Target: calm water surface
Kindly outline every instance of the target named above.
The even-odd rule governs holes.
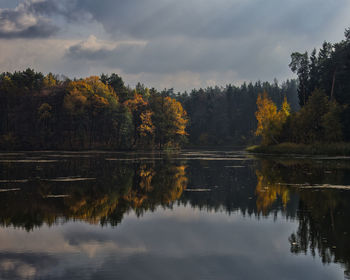
[[[184,151],[177,154],[154,153],[62,152],[0,153],[0,279],[268,279],[350,279],[350,158],[322,157],[257,158],[240,151]]]

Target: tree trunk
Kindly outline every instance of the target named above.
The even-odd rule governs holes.
[[[332,82],[331,94],[331,98],[329,99],[334,100],[334,90],[335,82],[336,70],[334,70]]]

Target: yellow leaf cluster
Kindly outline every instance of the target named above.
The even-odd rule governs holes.
[[[50,73],[44,77],[43,82],[44,87],[48,88],[53,87],[57,85],[57,81],[53,74],[51,73]]]
[[[114,92],[109,86],[100,81],[99,77],[95,76],[92,76],[81,80],[75,81],[70,82],[67,87],[68,93],[64,99],[64,105],[66,109],[73,112],[77,110],[83,110],[85,106],[90,106],[97,110],[111,104],[116,104],[118,101],[117,95]]]
[[[175,133],[179,135],[187,135],[186,131],[185,131],[187,123],[188,123],[187,114],[185,110],[183,108],[180,102],[176,101],[176,100],[166,96],[165,101],[167,109],[169,112],[169,116],[171,117],[172,123],[175,127]]]
[[[149,135],[154,133],[155,127],[152,122],[152,118],[153,112],[152,112],[148,110],[146,111],[141,113],[140,117],[141,121],[141,123],[139,127],[138,128],[139,131],[141,136],[144,136]]]
[[[127,108],[132,112],[138,111],[142,108],[148,105],[148,103],[143,99],[142,95],[139,94],[135,92],[134,97],[135,98],[131,99],[128,100],[124,103]]]
[[[290,107],[285,96],[284,101],[281,109],[279,112],[276,105],[269,97],[265,91],[262,95],[260,94],[258,95],[257,104],[258,109],[255,115],[258,122],[257,127],[255,134],[258,136],[262,136],[262,145],[268,145],[273,143],[278,145],[278,137],[283,127],[283,124],[286,122],[287,118],[290,114]]]

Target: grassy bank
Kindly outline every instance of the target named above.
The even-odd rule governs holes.
[[[255,153],[278,154],[293,154],[314,155],[319,155],[342,156],[350,156],[350,143],[318,143],[307,145],[303,144],[287,143],[282,143],[277,145],[263,146],[262,145],[258,146],[251,146],[246,149],[249,152]]]

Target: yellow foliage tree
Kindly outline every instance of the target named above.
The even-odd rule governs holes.
[[[53,74],[51,73],[50,73],[46,75],[43,80],[43,85],[46,89],[47,88],[53,87],[57,85],[57,80]]]
[[[255,134],[262,137],[262,145],[278,144],[278,138],[282,130],[283,126],[287,119],[290,114],[290,107],[285,96],[284,101],[281,109],[279,112],[276,105],[269,97],[265,91],[262,95],[260,94],[258,95],[257,104],[258,109],[255,114],[258,122],[257,129]]]
[[[279,113],[281,118],[282,118],[286,119],[290,114],[290,112],[291,108],[289,103],[287,102],[287,98],[285,95],[284,100],[282,104],[282,108]]]
[[[181,103],[172,98],[166,96],[165,101],[169,114],[169,118],[172,122],[173,130],[174,128],[174,133],[178,135],[187,135],[186,131],[185,131],[187,123],[188,123],[187,115],[186,111],[182,107]]]
[[[141,113],[140,117],[141,121],[141,123],[139,127],[138,128],[140,135],[144,137],[148,135],[152,135],[155,129],[155,127],[152,122],[152,118],[153,112],[152,112],[148,110],[146,111]]]
[[[100,81],[99,77],[93,76],[80,80],[76,81],[71,81],[67,87],[68,93],[64,99],[64,107],[73,113],[81,112],[84,108],[86,106],[90,108],[92,112],[96,114],[96,110],[98,110],[106,106],[110,105],[112,106],[117,104],[118,100],[117,96],[112,88]]]
[[[82,147],[86,146],[90,147],[94,144],[98,144],[100,140],[100,135],[104,133],[107,122],[110,118],[109,112],[117,109],[118,102],[118,98],[113,89],[109,86],[105,84],[96,76],[92,76],[87,78],[70,82],[67,86],[67,93],[64,98],[64,107],[68,113],[69,121],[69,138],[72,145],[78,145]]]

